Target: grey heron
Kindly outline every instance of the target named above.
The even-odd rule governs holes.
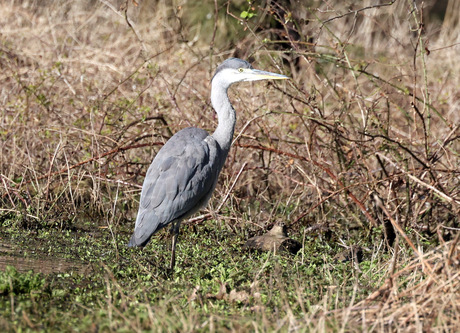
[[[202,129],[191,127],[183,129],[170,138],[157,154],[147,171],[142,188],[138,213],[133,234],[129,242],[128,247],[143,247],[148,243],[152,235],[167,225],[172,224],[171,230],[173,234],[170,270],[175,267],[175,250],[181,221],[199,211],[202,207],[206,206],[216,186],[219,174],[224,164],[232,142],[236,120],[236,115],[227,95],[228,89],[233,83],[269,79],[289,79],[283,75],[254,69],[247,61],[231,57],[218,66],[211,82],[211,102],[218,118],[218,125],[212,136]]]

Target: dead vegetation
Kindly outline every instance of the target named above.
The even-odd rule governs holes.
[[[396,268],[395,272],[391,274],[382,286],[353,308],[348,308],[353,312],[349,318],[356,321],[365,327],[376,328],[394,328],[407,331],[422,331],[432,327],[439,331],[455,331],[458,326],[460,307],[459,285],[460,261],[460,249],[458,233],[455,240],[444,243],[438,247],[424,254],[422,258],[413,259],[403,268]],[[347,310],[341,315],[348,315]]]
[[[129,229],[136,213],[139,190],[145,172],[158,147],[182,127],[197,126],[212,131],[217,122],[209,102],[209,83],[216,64],[230,56],[248,58],[256,68],[284,73],[293,77],[288,83],[242,85],[230,93],[238,118],[234,144],[211,206],[234,232],[260,233],[282,218],[291,233],[324,234],[325,241],[355,242],[356,237],[368,238],[382,231],[381,248],[393,254],[392,265],[380,287],[355,304],[311,314],[310,320],[319,320],[318,313],[370,331],[383,329],[420,331],[428,327],[447,332],[460,324],[458,263],[460,152],[459,5],[452,1],[439,10],[440,1],[394,1],[376,6],[372,0],[356,3],[311,1],[293,12],[288,1],[274,1],[260,6],[237,1],[207,2],[207,11],[192,12],[194,5],[163,1],[87,1],[74,2],[12,1],[1,4],[0,87],[1,112],[0,117],[1,154],[0,159],[0,219],[27,228],[59,227],[64,229],[89,219],[96,225],[108,225],[116,231]],[[404,267],[401,255],[409,261]]]

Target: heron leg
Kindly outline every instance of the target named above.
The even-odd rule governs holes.
[[[175,253],[177,241],[179,234],[180,225],[180,221],[178,221],[172,226],[171,230],[173,234],[172,243],[172,251],[170,265],[169,269],[172,272],[175,266]]]

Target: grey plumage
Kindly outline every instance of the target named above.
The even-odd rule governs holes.
[[[169,140],[158,153],[147,172],[142,189],[138,216],[136,221],[135,230],[128,246],[144,246],[154,233],[177,219],[182,219],[193,214],[207,202],[215,185],[219,169],[217,156],[221,156],[221,150],[216,141],[212,139],[206,131],[198,128],[189,127],[180,131]]]
[[[207,204],[217,183],[218,176],[226,160],[233,136],[236,119],[235,112],[228,98],[227,91],[231,84],[242,81],[250,81],[266,79],[288,79],[283,75],[256,70],[246,61],[235,58],[229,58],[218,67],[212,80],[211,97],[211,103],[218,116],[218,126],[212,135],[201,129],[191,127],[183,129],[174,135],[158,152],[147,172],[142,189],[139,210],[135,225],[135,229],[128,246],[145,246],[153,234],[169,224],[173,224],[173,242],[170,269],[174,268],[175,260],[175,249],[181,220],[191,216]]]

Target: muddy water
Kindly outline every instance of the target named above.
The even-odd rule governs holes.
[[[90,267],[80,262],[45,255],[35,254],[32,256],[25,257],[15,251],[13,245],[6,243],[4,239],[0,239],[0,271],[4,271],[7,266],[14,266],[18,272],[26,272],[32,270],[36,273],[50,274],[51,273],[67,272],[86,273],[90,270]]]

